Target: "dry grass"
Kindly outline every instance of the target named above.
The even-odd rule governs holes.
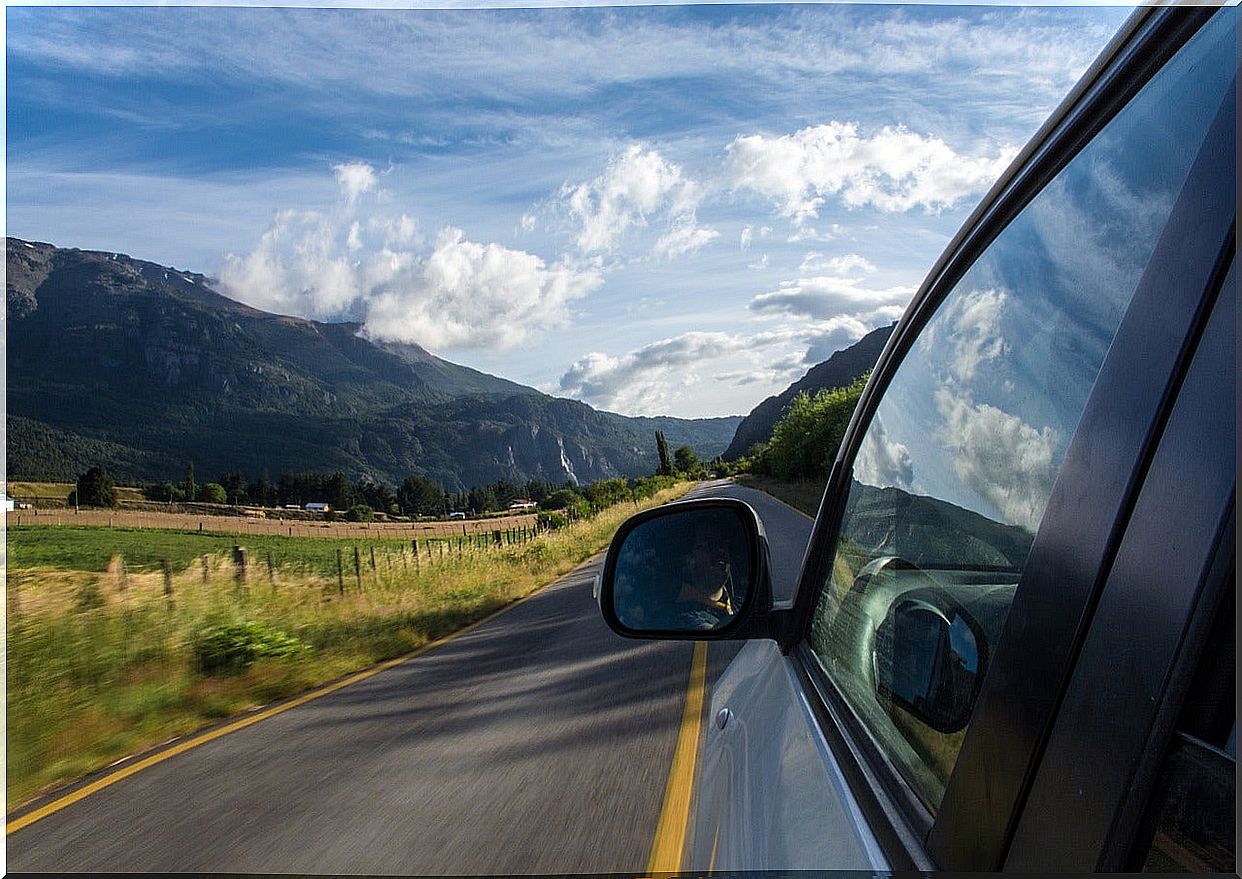
[[[680,497],[690,486],[684,483],[636,506],[627,502],[524,544],[487,550],[466,546],[418,558],[378,554],[374,570],[365,554],[360,587],[351,567],[342,584],[334,574],[276,566],[274,584],[265,563],[251,567],[247,583],[237,584],[228,556],[213,555],[205,574],[199,561],[172,573],[168,596],[162,571],[123,572],[117,559],[103,573],[30,568],[8,576],[8,809],[122,757],[246,709],[292,695],[388,658],[399,656],[458,629],[556,579],[604,547],[620,523],[635,511]],[[265,656],[226,672],[203,673],[196,660],[213,632],[253,631],[262,644],[293,645],[285,656]]]

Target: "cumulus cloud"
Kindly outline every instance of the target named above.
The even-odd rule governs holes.
[[[449,226],[440,229],[428,252],[413,218],[407,215],[356,217],[357,197],[374,186],[374,178],[353,165],[335,168],[343,202],[331,211],[281,211],[247,255],[228,254],[219,276],[224,293],[264,310],[323,320],[361,320],[363,334],[376,339],[414,342],[433,349],[482,347],[509,348],[567,322],[569,304],[603,284],[598,270],[561,261],[550,265],[534,254],[496,244],[470,241],[462,230]]]
[[[865,435],[856,457],[854,465],[854,475],[861,483],[877,487],[895,487],[908,491],[913,488],[914,470],[911,455],[905,445],[890,438],[885,428],[881,415],[877,413]]]
[[[991,157],[960,155],[939,137],[921,135],[901,126],[887,126],[870,136],[862,135],[855,123],[833,121],[781,136],[754,135],[738,136],[726,149],[725,172],[734,190],[749,190],[777,202],[779,212],[800,226],[815,218],[826,199],[835,198],[851,209],[867,206],[886,212],[904,212],[918,207],[935,213],[982,192],[1000,175],[1017,151],[1007,146]]]
[[[950,353],[949,369],[952,376],[961,382],[969,382],[973,380],[979,367],[985,363],[998,360],[1008,351],[1008,346],[1001,334],[1000,327],[1001,314],[1007,299],[1005,292],[993,289],[968,292],[950,299],[942,323],[938,320],[920,343],[925,352],[947,343]],[[952,334],[950,339],[940,339],[937,326],[952,326]]]
[[[597,352],[588,353],[572,365],[562,376],[559,383],[560,392],[606,409],[657,415],[667,404],[674,384],[679,389],[693,379],[685,368],[738,351],[746,346],[746,339],[721,332],[690,332],[678,336],[661,340],[619,357]]]
[[[916,288],[909,286],[878,288],[864,286],[858,279],[831,275],[819,275],[782,282],[778,289],[754,296],[749,306],[753,311],[782,313],[819,320],[825,320],[845,316],[860,318],[883,319],[895,308],[900,312],[913,296]]]
[[[579,270],[564,263],[550,266],[533,254],[492,243],[484,244],[466,240],[462,231],[448,226],[438,233],[435,250],[425,259],[412,264],[391,263],[393,271],[376,276],[365,306],[365,334],[376,339],[415,340],[430,347],[478,347],[511,348],[546,330],[567,323],[566,304],[600,286],[602,279],[596,272]]]
[[[962,485],[993,506],[1005,522],[1035,531],[1042,517],[1058,471],[1057,451],[1060,435],[1051,427],[1035,428],[1016,416],[992,405],[975,403],[969,398],[942,387],[935,393],[936,406],[944,421],[936,436],[951,453],[954,471]]]
[[[377,182],[377,176],[373,167],[367,163],[359,162],[337,164],[333,166],[334,174],[348,205],[353,206],[360,196],[375,189]]]
[[[564,185],[559,193],[561,202],[578,228],[575,244],[583,254],[606,254],[614,251],[621,239],[633,229],[645,227],[653,217],[665,217],[671,228],[656,244],[655,255],[667,258],[692,252],[718,236],[718,231],[697,227],[695,211],[701,199],[700,187],[685,176],[680,166],[664,158],[659,151],[639,144],[632,144],[611,160],[601,175],[589,181]]]

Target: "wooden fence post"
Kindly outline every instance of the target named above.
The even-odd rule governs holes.
[[[374,546],[370,546],[370,563],[373,573],[377,572],[377,568],[375,550]]]
[[[119,591],[124,592],[127,587],[127,569],[123,557],[118,555],[119,567],[119,581],[118,585]]]
[[[269,549],[266,553],[267,567],[268,565],[270,583],[272,587],[273,592],[275,592],[277,587],[277,575],[275,569],[271,550]]]
[[[493,539],[495,546],[499,547],[502,546],[502,538],[501,531],[497,530],[493,530]]]
[[[232,552],[232,558],[235,569],[234,574],[236,585],[239,591],[246,585],[247,579],[247,564],[246,551],[241,545],[234,545]]]
[[[202,582],[207,584],[209,577],[209,566],[208,555],[204,554],[201,559],[202,577]]]
[[[361,594],[362,588],[360,552],[358,548],[355,544],[354,549],[354,563],[357,589]]]
[[[342,551],[338,546],[336,552],[337,566],[338,588],[340,595],[344,596],[343,575],[343,570]]]
[[[171,570],[169,561],[166,559],[161,559],[161,564],[163,576],[164,594],[167,608],[171,610],[173,606],[173,591]]]

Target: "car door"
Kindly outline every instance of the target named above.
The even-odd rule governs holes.
[[[1057,722],[1060,701],[1073,693],[1084,643],[1090,643],[1108,579],[1211,303],[1234,243],[1235,10],[1164,9],[1138,13],[983,203],[938,263],[896,329],[860,402],[830,477],[788,626],[779,643],[749,642],[718,684],[707,729],[690,867],[700,869],[878,868],[992,870],[1006,866],[1011,845],[1038,850],[1066,826],[1034,826],[1027,798],[1059,795],[1039,768],[1075,730]],[[1064,862],[1086,870],[1108,860],[1066,848]],[[1154,668],[1170,668],[1172,640],[1153,641]]]

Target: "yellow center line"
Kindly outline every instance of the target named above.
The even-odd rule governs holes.
[[[6,823],[6,836],[24,828],[134,774],[196,747],[327,695],[411,660],[454,639],[464,635],[528,600],[564,578],[562,577],[510,603],[477,621],[427,644],[408,654],[395,658],[293,699],[247,716],[221,727],[199,735],[119,769]],[[594,557],[585,564],[595,561]]]
[[[704,697],[707,642],[697,642],[694,649],[688,686],[680,730],[666,787],[663,804],[647,867],[647,874],[680,872],[689,823],[692,787],[694,779]]]

